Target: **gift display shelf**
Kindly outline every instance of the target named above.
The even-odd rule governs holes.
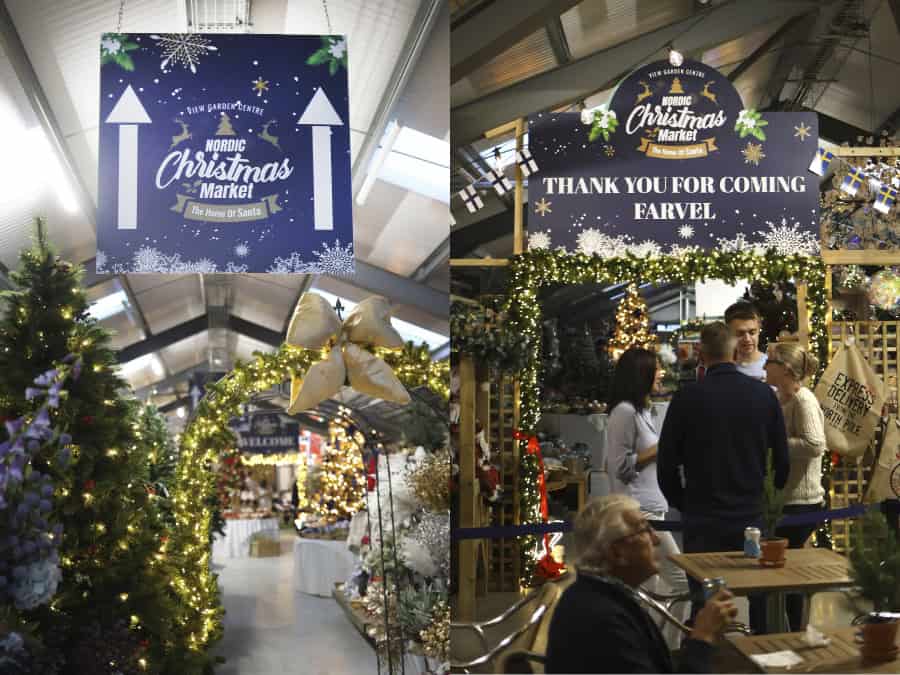
[[[375,649],[375,641],[368,633],[368,628],[371,624],[371,621],[366,613],[360,608],[355,606],[347,597],[344,592],[344,583],[335,583],[332,595],[349,620],[371,647]]]

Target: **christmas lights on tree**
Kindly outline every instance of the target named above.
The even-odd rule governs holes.
[[[654,349],[656,338],[649,330],[649,319],[646,303],[641,296],[637,284],[630,284],[625,295],[616,309],[616,327],[614,335],[609,344],[609,349],[614,359],[618,359],[620,355],[630,348],[636,347],[650,349]]]
[[[323,452],[318,494],[311,500],[313,509],[316,514],[332,523],[341,520],[348,520],[365,505],[365,477],[360,446],[355,435],[348,434],[343,426],[335,424],[330,427],[331,444]]]

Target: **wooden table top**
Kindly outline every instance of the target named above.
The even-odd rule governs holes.
[[[729,589],[736,595],[745,595],[753,592],[795,590],[811,591],[853,585],[849,575],[849,561],[843,556],[827,549],[817,548],[787,549],[785,566],[780,568],[762,568],[757,559],[744,557],[743,552],[719,552],[682,554],[670,556],[673,562],[695,579],[723,577]]]
[[[863,661],[859,649],[860,645],[855,642],[855,635],[859,628],[855,627],[846,627],[824,632],[832,640],[827,647],[807,647],[802,639],[803,633],[788,633],[743,637],[726,636],[727,641],[746,659],[747,668],[764,673],[900,673],[900,657],[888,662],[873,663]],[[805,661],[790,668],[765,668],[756,664],[748,655],[776,652],[791,649]]]

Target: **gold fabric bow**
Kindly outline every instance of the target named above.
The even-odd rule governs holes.
[[[390,307],[387,299],[380,296],[373,296],[359,303],[342,323],[335,311],[323,297],[313,293],[306,293],[297,304],[287,332],[287,344],[310,349],[317,349],[332,345],[327,358],[311,366],[303,379],[292,375],[291,402],[287,412],[292,414],[313,408],[320,402],[337,394],[347,379],[352,388],[366,395],[405,405],[410,402],[410,396],[403,385],[384,361],[365,349],[363,345],[395,349],[402,348],[403,340],[390,323]]]

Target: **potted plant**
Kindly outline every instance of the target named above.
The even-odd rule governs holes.
[[[760,543],[761,555],[759,562],[763,567],[782,567],[785,563],[785,551],[788,546],[788,539],[777,537],[775,533],[778,523],[782,517],[785,500],[784,491],[777,488],[774,483],[774,475],[772,449],[769,449],[767,457],[767,468],[764,482],[763,499],[763,519],[762,538]]]
[[[863,639],[862,655],[869,660],[889,660],[896,656],[897,650],[896,640],[899,623],[895,618],[882,615],[881,612],[895,612],[900,610],[900,548],[895,535],[889,528],[883,515],[879,511],[871,510],[854,526],[857,535],[855,546],[850,550],[851,576],[861,596],[872,602],[873,610],[867,617],[862,629]]]

